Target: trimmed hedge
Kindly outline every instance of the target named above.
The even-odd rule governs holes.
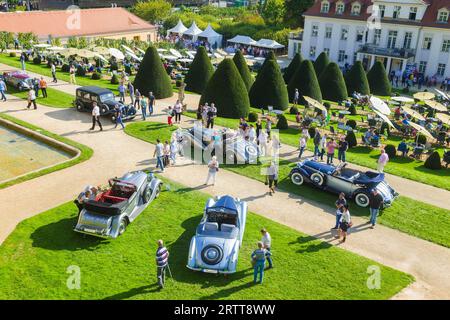
[[[166,71],[163,66],[162,62],[156,49],[154,46],[149,46],[142,60],[133,84],[135,88],[139,90],[143,95],[148,96],[149,92],[152,92],[156,99],[171,97],[173,93],[171,81]]]
[[[391,85],[388,78],[384,65],[379,61],[377,61],[368,72],[367,77],[371,93],[375,95],[390,96],[392,91]]]
[[[346,125],[351,127],[352,129],[356,129],[357,124],[355,120],[351,119],[347,121],[346,124]]]
[[[248,121],[251,122],[256,122],[258,119],[258,114],[255,112],[250,112],[248,115]]]
[[[290,114],[295,115],[299,112],[297,107],[296,106],[292,106],[289,111]]]
[[[64,72],[69,72],[70,70],[70,66],[67,64],[63,64],[61,68],[61,71]]]
[[[39,56],[37,56],[33,58],[33,63],[38,65],[42,63],[41,57]]]
[[[9,55],[11,57],[16,57],[17,56],[16,52],[10,52]]]
[[[243,55],[240,50],[237,50],[233,58],[233,60],[241,76],[248,91],[250,90],[254,82],[254,79],[252,75],[245,59]]]
[[[288,85],[288,90],[290,102],[293,100],[296,88],[299,90],[300,96],[299,102],[303,104],[306,103],[302,97],[303,95],[308,96],[322,103],[322,95],[319,84],[312,62],[309,60],[304,60],[291,79]]]
[[[113,84],[119,84],[119,79],[117,74],[113,74],[113,75],[110,80],[110,83]]]
[[[317,58],[314,63],[314,67],[317,77],[320,78],[320,77],[323,72],[327,67],[329,65],[330,61],[326,52],[322,52]]]
[[[249,95],[251,106],[258,108],[262,108],[267,109],[268,106],[273,106],[274,109],[283,110],[287,109],[289,102],[287,89],[282,76],[280,69],[276,60],[270,59],[266,59],[266,60],[258,74],[249,92]]]
[[[244,83],[235,64],[232,60],[227,58],[220,63],[207,85],[201,97],[200,102],[201,105],[207,103],[215,103],[218,116],[229,118],[246,118],[249,112],[250,104],[248,94]]]
[[[197,52],[191,65],[185,79],[186,86],[186,90],[201,94],[202,94],[207,85],[209,80],[213,74],[214,70],[205,48],[201,45],[197,50]]]
[[[345,81],[347,88],[348,95],[352,95],[354,91],[364,95],[370,94],[370,89],[366,73],[361,62],[362,61],[356,61],[349,71],[345,75]]]
[[[349,111],[351,115],[357,115],[357,111],[355,105],[353,104],[349,107]]]
[[[76,70],[76,75],[82,77],[86,75],[86,71],[82,66],[78,66]]]
[[[346,136],[345,139],[347,141],[349,149],[350,148],[357,146],[357,140],[354,132],[352,131],[348,131]]]
[[[426,160],[424,164],[425,167],[429,169],[436,170],[438,170],[442,168],[441,164],[441,160],[440,155],[437,151],[434,151]]]
[[[389,145],[386,145],[384,149],[387,154],[388,155],[390,159],[392,159],[396,157],[396,153],[397,151],[395,146],[391,144],[387,144]]]
[[[286,118],[283,114],[281,114],[277,116],[277,121],[276,128],[280,130],[284,130],[289,128],[287,119]]]
[[[302,58],[300,53],[296,53],[292,60],[288,66],[285,70],[283,76],[284,80],[286,84],[289,84],[289,82],[297,70],[300,66],[303,59]]]
[[[101,78],[100,74],[96,72],[93,72],[91,78],[93,80],[100,80]]]
[[[345,100],[348,98],[347,89],[342,73],[339,67],[336,63],[332,62],[333,63],[329,63],[319,78],[319,82],[322,93],[323,99],[334,101],[336,102]]]

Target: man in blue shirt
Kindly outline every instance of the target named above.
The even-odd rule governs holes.
[[[123,112],[122,109],[119,104],[116,104],[115,106],[115,110],[116,122],[115,127],[116,129],[118,124],[120,124],[122,127],[123,130],[125,127],[123,123],[122,116]]]
[[[258,249],[255,250],[251,255],[252,260],[254,265],[254,283],[258,283],[257,278],[259,273],[259,283],[262,284],[263,280],[265,263],[266,257],[270,257],[271,254],[269,250],[264,249],[264,245],[260,240],[258,243]]]
[[[124,85],[122,84],[120,84],[118,88],[120,98],[120,102],[123,103],[125,102],[125,95],[126,89]]]

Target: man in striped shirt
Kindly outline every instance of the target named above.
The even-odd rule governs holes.
[[[157,276],[158,284],[160,288],[163,288],[165,283],[165,272],[168,265],[168,263],[169,253],[167,249],[163,244],[163,240],[158,240],[157,244],[158,248],[156,252]]]

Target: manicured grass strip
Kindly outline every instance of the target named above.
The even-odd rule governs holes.
[[[450,247],[450,210],[437,207],[403,196],[401,196],[394,201],[392,206],[383,210],[378,219],[379,223],[406,233],[435,243],[446,247]],[[328,204],[330,212],[334,212],[334,203],[336,199],[336,195],[319,190],[307,184],[300,186],[293,185],[288,176],[290,171],[296,164],[281,158],[279,169],[279,188],[287,192],[298,195],[310,200],[324,204]],[[138,122],[140,123],[131,123],[126,126],[125,132],[130,135],[150,143],[154,143],[158,137],[161,141],[170,140],[172,132],[178,127],[174,126],[170,127],[162,123]],[[250,165],[241,164],[237,165],[226,165],[222,166],[224,169],[232,171],[241,175],[264,182],[265,177],[260,174],[261,170],[260,165]],[[369,210],[361,208],[352,202],[350,204],[350,211],[352,215],[360,216],[365,218],[369,218]]]
[[[66,144],[76,148],[80,150],[80,155],[77,157],[69,161],[55,165],[55,166],[34,172],[28,174],[13,180],[8,181],[0,184],[0,189],[1,189],[29,180],[45,175],[49,173],[61,170],[72,166],[85,161],[89,159],[93,154],[93,150],[90,148],[84,145],[56,134],[50,132],[38,127],[3,113],[0,113],[0,117],[32,130],[37,131],[41,134],[52,138]]]
[[[190,271],[186,266],[189,244],[201,217],[208,195],[166,180],[170,187],[170,191],[165,191],[130,225],[122,236],[114,240],[103,240],[73,232],[72,228],[76,222],[77,210],[73,203],[67,203],[21,222],[0,248],[0,282],[2,286],[0,299],[388,299],[410,284],[413,277],[342,249],[335,247],[253,213],[249,213],[244,238],[239,257],[237,272],[226,277]],[[270,231],[273,241],[272,248],[275,268],[266,272],[263,286],[253,284],[253,271],[250,264],[250,255],[260,237],[259,229],[263,226]],[[174,279],[168,278],[164,290],[158,290],[156,286],[156,270],[154,262],[155,244],[158,239],[164,239],[171,254],[169,262]],[[66,271],[69,266],[79,266],[81,274],[80,290],[69,290],[66,285],[69,275]],[[367,269],[372,266],[380,267],[381,283],[380,289],[369,289],[367,285],[370,274]],[[336,272],[344,267],[345,271],[336,276]]]
[[[75,97],[72,95],[50,87],[48,87],[47,90],[48,97],[43,99],[42,94],[39,90],[39,96],[36,100],[37,104],[43,105],[56,108],[68,108],[73,107],[73,102]],[[22,99],[27,100],[27,91],[20,91],[16,90],[10,86],[8,86],[8,93]],[[24,106],[26,106],[28,102],[24,101]]]

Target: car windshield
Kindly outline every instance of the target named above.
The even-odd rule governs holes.
[[[33,86],[34,83],[32,82],[34,82],[32,78],[26,78],[28,79],[24,79],[24,81],[27,85],[32,86]]]
[[[230,213],[214,211],[209,211],[207,214],[207,222],[215,222],[219,224],[228,224],[235,225],[236,227],[237,221],[237,215],[234,213]]]
[[[107,101],[114,100],[114,94],[112,93],[106,93],[108,94],[104,94],[100,95],[100,101],[103,102]]]

